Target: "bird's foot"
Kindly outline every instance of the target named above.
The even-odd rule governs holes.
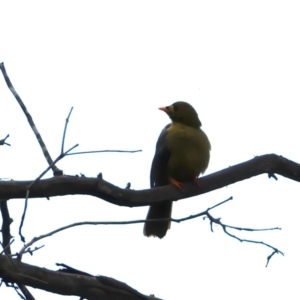
[[[178,188],[180,190],[182,190],[183,184],[183,183],[176,180],[172,178],[170,178],[170,180],[171,184],[172,184]]]

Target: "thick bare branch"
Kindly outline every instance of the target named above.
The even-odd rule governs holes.
[[[6,282],[17,282],[28,286],[63,295],[73,295],[92,300],[156,300],[161,300],[155,297],[147,296],[140,293],[126,284],[109,277],[101,276],[87,276],[76,274],[72,274],[52,271],[45,268],[41,268],[20,262],[18,260],[14,260],[15,265],[9,260],[7,256],[0,255],[0,277]]]
[[[264,173],[271,174],[278,174],[296,181],[300,181],[300,165],[283,157],[272,154],[257,157],[245,162],[206,176],[201,178],[201,187],[192,183],[186,183],[181,191],[170,185],[151,189],[137,191],[128,189],[122,189],[100,178],[93,178],[70,176],[61,176],[38,181],[30,188],[30,198],[39,198],[77,194],[94,196],[117,205],[133,207],[150,205],[151,204],[170,200],[174,201],[203,194]],[[33,182],[31,181],[0,181],[0,198],[16,199],[25,197],[28,186]]]

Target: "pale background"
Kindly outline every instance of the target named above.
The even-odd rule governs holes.
[[[300,41],[300,3],[296,1],[74,1],[2,1],[1,6],[0,31],[0,61],[4,62],[9,76],[32,116],[53,158],[59,154],[64,123],[70,108],[74,106],[66,137],[66,148],[80,144],[76,151],[111,149],[143,149],[139,154],[96,154],[67,157],[57,165],[68,175],[83,174],[94,178],[101,171],[105,179],[123,188],[130,181],[133,189],[149,188],[149,172],[156,141],[161,129],[169,122],[167,116],[156,108],[181,100],[191,103],[197,111],[212,145],[211,161],[206,175],[263,154],[275,153],[300,163],[299,119]],[[173,225],[164,240],[143,237],[141,224],[121,226],[87,226],[74,228],[37,243],[36,246],[47,245],[32,256],[24,256],[24,262],[56,270],[55,262],[65,263],[89,273],[109,276],[125,282],[142,293],[155,295],[166,300],[199,299],[298,299],[300,295],[299,280],[299,184],[278,176],[278,182],[263,175],[201,196],[174,203],[173,217],[182,217],[197,213],[231,196],[235,199],[213,211],[214,216],[231,225],[256,228],[279,226],[283,231],[250,234],[235,232],[239,236],[265,241],[282,250],[286,256],[275,255],[266,269],[266,258],[272,251],[264,246],[239,242],[225,235],[218,226],[212,234],[208,222],[200,218]],[[148,208],[119,207],[89,196],[70,196],[47,199],[30,199],[23,231],[28,239],[77,221],[131,220],[144,218]],[[48,166],[23,113],[0,75],[0,139],[10,134],[9,142],[13,146],[0,148],[0,175],[1,179],[33,180]],[[10,215],[16,221],[10,226],[15,239],[12,249],[16,253],[22,246],[17,233],[24,199],[9,201]],[[31,289],[36,299],[62,299],[66,297]],[[1,299],[19,299],[15,291],[2,286],[0,292]]]

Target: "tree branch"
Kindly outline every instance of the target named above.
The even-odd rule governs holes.
[[[0,201],[0,206],[2,218],[2,226],[1,230],[2,234],[2,241],[4,252],[5,254],[10,255],[11,255],[10,242],[11,238],[10,229],[10,224],[12,223],[12,219],[10,217],[7,204],[7,199],[2,199],[1,203]]]
[[[0,140],[0,146],[5,145],[12,146],[10,144],[6,142],[6,140],[9,136],[9,133],[5,138]]]
[[[60,176],[38,181],[30,188],[30,198],[41,198],[57,196],[62,196],[71,194],[78,195],[88,195],[100,198],[111,203],[118,205],[131,207],[144,206],[165,201],[174,201],[203,194],[264,173],[271,174],[275,173],[299,182],[300,180],[300,165],[283,157],[271,154],[259,156],[245,162],[200,178],[200,187],[192,183],[184,184],[183,189],[179,190],[171,185],[150,189],[136,191],[128,189],[122,189],[100,178],[93,178],[70,176]],[[33,181],[0,181],[0,198],[12,199],[23,198],[26,196],[26,191]]]
[[[66,132],[69,121],[70,116],[73,110],[73,107],[71,107],[71,109],[67,117],[64,129],[62,141],[61,150],[61,154],[64,153],[64,147]]]
[[[68,153],[67,156],[83,154],[87,154],[102,153],[135,153],[143,151],[140,149],[138,150],[98,150],[86,151],[76,152]]]
[[[231,237],[236,239],[241,242],[255,243],[264,245],[270,248],[274,251],[267,259],[267,266],[270,259],[275,253],[279,253],[283,255],[281,251],[274,247],[264,242],[256,241],[254,240],[242,239],[232,234],[227,231],[228,228],[235,230],[244,231],[261,231],[280,230],[282,229],[277,227],[269,228],[262,228],[258,229],[238,227],[225,224],[222,223],[220,218],[215,218],[210,214],[210,210],[211,210],[233,199],[231,197],[213,206],[208,208],[200,213],[187,217],[176,219],[174,218],[138,220],[124,221],[89,221],[79,222],[67,225],[59,228],[47,233],[34,238],[26,244],[25,244],[17,255],[18,260],[21,260],[24,253],[29,252],[31,246],[36,242],[40,240],[51,236],[57,233],[74,227],[86,225],[124,225],[141,223],[150,222],[161,222],[170,221],[179,223],[185,221],[204,216],[210,220],[211,226],[211,230],[213,233],[212,225],[213,223],[221,226],[226,234]]]
[[[7,199],[6,199],[2,201],[1,200],[0,205],[3,223],[2,221],[2,230],[1,228],[2,234],[3,246],[4,252],[11,262],[14,264],[14,263],[11,257],[10,258],[11,253],[10,242],[11,237],[10,230],[10,225],[12,221],[10,217],[8,208],[7,203]],[[24,285],[20,283],[17,284],[19,288],[26,297],[27,300],[34,300],[34,298],[25,285]],[[15,288],[16,292],[19,293],[16,288],[15,282],[12,287]]]
[[[0,277],[2,277],[5,282],[17,282],[28,286],[63,295],[70,295],[79,296],[91,300],[160,300],[158,298],[144,295],[124,283],[108,277],[102,276],[87,276],[76,274],[72,274],[61,272],[57,272],[23,263],[15,259],[13,260],[16,266],[4,255],[0,255]]]
[[[39,143],[45,157],[49,165],[52,165],[53,174],[62,175],[62,173],[53,163],[53,161],[41,136],[37,129],[36,125],[35,125],[33,120],[25,105],[13,86],[8,76],[5,68],[4,63],[0,63],[0,68],[3,74],[6,83],[12,94],[13,94],[24,113]]]

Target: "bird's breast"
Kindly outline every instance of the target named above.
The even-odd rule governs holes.
[[[167,169],[168,176],[180,181],[188,181],[193,179],[205,171],[208,165],[210,154],[210,143],[205,133],[200,129],[193,128],[182,124],[173,123],[167,130],[166,141],[167,147],[170,149],[171,153],[168,163]]]

